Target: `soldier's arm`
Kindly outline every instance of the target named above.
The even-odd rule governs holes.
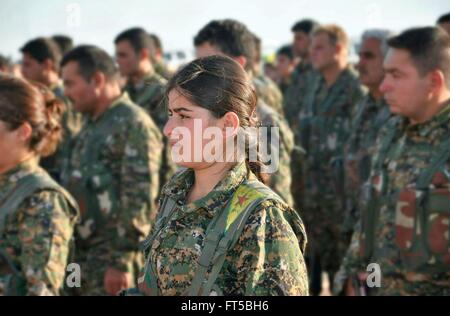
[[[344,293],[345,295],[346,286],[350,280],[350,278],[354,276],[359,272],[365,270],[361,261],[359,253],[360,249],[360,228],[361,222],[359,219],[355,225],[350,244],[342,261],[339,271],[335,274],[333,293],[337,295]]]
[[[283,198],[288,205],[293,206],[293,198],[291,192],[292,177],[291,170],[291,157],[294,146],[294,136],[286,121],[282,118],[278,116],[278,120],[274,120],[268,125],[270,126],[278,127],[278,134],[274,131],[270,132],[268,139],[268,143],[270,144],[270,151],[273,164],[274,158],[278,161],[278,167],[275,171],[270,173],[269,182],[268,186]]]
[[[63,286],[67,263],[69,255],[70,243],[73,233],[74,219],[68,211],[68,207],[67,203],[60,193],[49,191],[44,191],[35,194],[23,202],[19,208],[19,232],[18,236],[20,242],[21,254],[19,259],[22,272],[25,278],[27,286],[27,295],[60,295],[60,290]]]
[[[230,269],[236,272],[237,278],[236,283],[231,285],[235,290],[230,291],[243,295],[255,295],[260,296],[271,295],[308,295],[308,279],[303,254],[297,236],[282,214],[281,206],[267,200],[250,216],[236,246],[226,260]]]
[[[153,124],[150,126],[142,122],[135,123],[128,127],[120,165],[120,178],[118,214],[117,227],[114,228],[115,234],[112,239],[112,244],[110,250],[112,249],[111,266],[121,271],[129,271],[129,267],[127,266],[138,249],[139,241],[148,234],[154,221],[156,209],[155,205],[159,187],[159,172],[162,148],[160,131]]]

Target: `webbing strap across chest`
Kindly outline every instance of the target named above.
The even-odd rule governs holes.
[[[23,201],[33,193],[38,190],[47,189],[55,190],[56,191],[60,191],[60,187],[54,180],[47,176],[43,176],[34,174],[30,174],[20,179],[15,187],[11,189],[11,190],[0,203],[0,236],[3,232],[6,224],[6,220],[9,216],[13,215]]]

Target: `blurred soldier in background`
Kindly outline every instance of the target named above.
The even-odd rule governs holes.
[[[134,285],[138,271],[142,266],[143,260],[138,249],[139,242],[148,234],[154,221],[156,199],[159,189],[159,181],[158,176],[161,164],[162,144],[161,133],[151,118],[143,109],[132,102],[126,93],[122,93],[118,79],[118,73],[112,58],[104,51],[94,46],[80,46],[67,53],[61,63],[66,95],[73,104],[75,109],[86,114],[89,118],[75,142],[68,170],[63,174],[63,183],[74,196],[80,205],[81,221],[76,230],[76,262],[81,265],[82,275],[82,284],[78,294],[87,295],[115,294],[120,290]]]
[[[73,140],[81,129],[82,123],[82,116],[74,111],[71,105],[64,96],[64,91],[62,83],[59,77],[59,65],[61,58],[61,53],[57,44],[52,39],[40,37],[32,40],[28,42],[20,49],[23,55],[22,72],[25,79],[43,84],[50,89],[59,98],[65,102],[66,108],[62,118],[63,138],[55,154],[46,158],[41,161],[41,165],[46,169],[55,180],[60,181],[61,172],[65,168],[69,158]]]

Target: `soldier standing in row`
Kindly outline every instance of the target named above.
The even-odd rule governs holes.
[[[345,282],[347,295],[355,294],[352,282],[354,278],[367,285],[367,265],[375,262],[379,268],[374,276],[380,281],[368,290],[370,295],[439,295],[448,296],[450,292],[450,244],[449,239],[450,219],[450,36],[442,29],[435,27],[425,27],[408,30],[388,40],[389,50],[384,63],[385,77],[380,88],[392,112],[397,115],[391,118],[380,133],[377,142],[369,179],[365,186],[360,220],[356,226],[350,246],[341,268],[350,276]]]
[[[111,57],[104,51],[94,46],[79,46],[65,55],[61,63],[66,95],[73,104],[76,110],[86,114],[89,118],[75,142],[68,170],[64,174],[63,183],[79,202],[82,218],[82,222],[77,226],[76,261],[81,264],[82,282],[79,294],[86,295],[116,294],[120,290],[134,285],[136,275],[143,263],[138,247],[139,241],[149,233],[155,217],[155,204],[159,188],[158,176],[161,163],[162,141],[160,131],[151,118],[143,109],[133,103],[126,93],[122,94],[119,83],[117,70]]]
[[[60,122],[63,105],[49,90],[42,86],[34,87],[23,80],[0,75],[0,153],[0,226],[0,295],[60,295],[64,284],[66,268],[71,250],[73,230],[78,216],[78,208],[73,198],[48,175],[38,164],[38,158],[51,154],[56,148],[61,136],[61,127]]]
[[[310,57],[313,66],[317,73],[310,80],[307,93],[299,115],[299,124],[301,144],[306,151],[306,178],[304,202],[304,219],[309,230],[310,244],[310,252],[308,252],[309,268],[312,283],[311,290],[312,294],[317,295],[321,292],[321,271],[326,271],[331,281],[339,268],[341,258],[344,254],[347,245],[342,240],[341,229],[344,218],[345,193],[344,186],[343,148],[349,136],[351,123],[356,103],[362,98],[363,92],[355,72],[348,64],[348,50],[349,40],[343,29],[336,25],[320,26],[313,34]]]

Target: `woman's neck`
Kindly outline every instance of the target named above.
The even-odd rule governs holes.
[[[20,164],[36,156],[32,153],[28,153],[27,155],[24,155],[17,159],[12,162],[6,163],[2,165],[0,165],[0,175],[3,174],[4,174],[13,169]]]
[[[216,185],[224,178],[226,174],[236,163],[222,162],[216,162],[216,163],[201,169],[194,170],[195,178],[194,183],[190,191],[187,196],[186,200],[187,204],[202,198],[211,192]]]

